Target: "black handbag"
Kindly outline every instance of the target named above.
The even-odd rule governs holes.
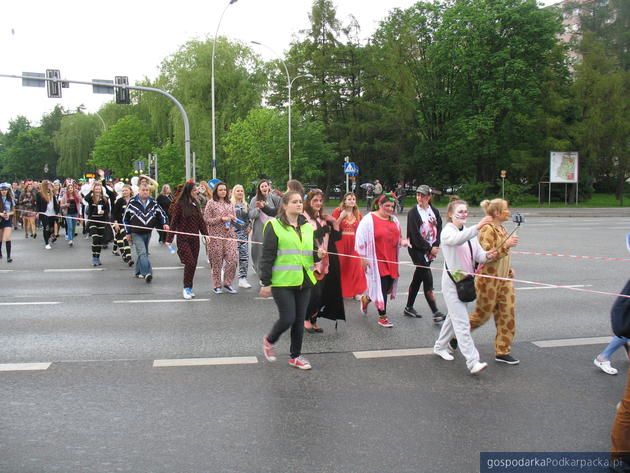
[[[470,275],[465,276],[464,278],[458,281],[455,281],[445,261],[445,265],[448,275],[455,285],[457,293],[459,300],[466,303],[473,302],[476,298],[475,280],[474,276]],[[474,258],[470,241],[467,241],[470,250],[472,262]]]

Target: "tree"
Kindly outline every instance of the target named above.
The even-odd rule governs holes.
[[[114,175],[119,177],[131,175],[133,171],[133,160],[146,160],[148,154],[152,149],[149,126],[134,115],[129,115],[120,119],[97,138],[92,155],[87,164],[96,168],[108,168],[112,170]]]
[[[245,185],[264,176],[270,178],[281,187],[288,180],[288,156],[287,151],[288,131],[286,114],[270,109],[253,109],[244,120],[236,121],[230,128],[224,139],[225,160],[230,173],[221,177],[232,182],[239,182]],[[326,143],[322,123],[299,121],[292,133],[292,141],[294,145],[292,160],[293,175],[304,182],[312,181],[322,175],[322,163],[329,161],[334,154],[332,147]]]
[[[50,137],[46,136],[41,128],[30,128],[20,132],[13,139],[10,146],[7,147],[5,154],[5,160],[3,168],[3,173],[7,178],[14,179],[24,179],[28,178],[37,179],[50,179],[54,177],[54,171],[56,155],[52,149],[52,143]]]
[[[88,160],[93,149],[97,137],[102,131],[102,125],[98,117],[77,112],[63,117],[61,121],[60,128],[54,135],[53,141],[55,150],[59,155],[59,159],[57,163],[57,175],[73,177],[77,178],[84,174],[88,169]]]
[[[191,136],[192,150],[196,151],[197,159],[202,176],[209,177],[211,168],[212,145],[211,128],[211,75],[212,39],[202,41],[189,41],[175,53],[164,60],[161,66],[161,75],[153,82],[147,81],[148,85],[169,91],[182,103],[188,115],[191,126]],[[262,71],[262,61],[252,53],[251,49],[239,42],[231,42],[221,36],[217,41],[215,51],[215,86],[216,138],[219,173],[223,175],[227,172],[221,153],[222,136],[233,122],[246,117],[250,109],[260,105],[264,84],[264,75]],[[171,141],[183,145],[184,139],[180,113],[166,98],[158,97],[150,93],[141,93],[139,100],[139,105],[144,117],[151,117],[149,122],[156,137],[164,143]]]
[[[510,151],[524,145],[532,119],[543,97],[541,88],[545,74],[560,70],[554,62],[558,61],[556,34],[561,30],[560,16],[555,10],[541,9],[531,0],[459,0],[430,3],[420,2],[405,11],[395,10],[374,35],[374,44],[383,48],[386,67],[380,68],[383,81],[391,86],[397,105],[414,103],[417,114],[418,138],[414,158],[421,169],[434,179],[455,182],[468,175],[479,181],[493,181],[499,169],[510,167]]]
[[[360,124],[358,104],[362,90],[361,83],[361,48],[358,38],[359,25],[352,19],[345,27],[336,17],[336,12],[331,0],[314,0],[309,18],[311,23],[309,29],[303,32],[305,38],[292,44],[286,62],[291,65],[292,77],[305,73],[311,74],[313,79],[301,79],[296,85],[294,94],[296,115],[312,116],[314,120],[323,123],[327,140],[336,150],[323,164],[326,175],[326,187],[328,188],[336,176],[341,179],[342,156],[348,155],[359,162],[360,143],[356,139],[354,132]],[[275,78],[276,92],[270,98],[285,97],[286,82],[282,86],[282,80]]]
[[[630,141],[630,74],[621,70],[615,58],[606,54],[604,43],[592,32],[586,31],[581,43],[582,62],[576,66],[575,92],[581,118],[574,128],[583,163],[580,167],[598,177],[615,176],[617,197],[622,200],[624,183],[630,172],[630,152],[628,148]]]

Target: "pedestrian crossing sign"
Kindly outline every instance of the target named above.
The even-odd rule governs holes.
[[[344,164],[344,172],[345,174],[355,176],[359,174],[359,167],[353,162],[348,162]]]

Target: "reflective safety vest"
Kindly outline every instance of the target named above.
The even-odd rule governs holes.
[[[314,235],[314,231],[312,227],[308,222],[300,226],[301,238],[293,227],[283,225],[279,220],[274,218],[264,225],[271,224],[272,228],[278,239],[278,246],[277,255],[272,268],[272,281],[271,285],[274,287],[282,287],[301,286],[304,281],[304,272],[306,272],[313,285],[317,282],[313,273],[314,267],[313,245]]]

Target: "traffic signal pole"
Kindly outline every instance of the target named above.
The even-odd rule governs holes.
[[[122,84],[110,85],[102,82],[88,81],[80,81],[56,78],[38,77],[34,77],[18,75],[0,74],[0,77],[20,79],[34,81],[53,82],[59,84],[68,83],[97,86],[100,87],[110,87],[114,89],[118,88],[136,90],[159,93],[165,96],[173,102],[181,113],[184,124],[185,144],[185,156],[186,180],[191,179],[190,139],[190,130],[189,121],[185,110],[179,101],[168,92],[160,89],[149,87]]]

